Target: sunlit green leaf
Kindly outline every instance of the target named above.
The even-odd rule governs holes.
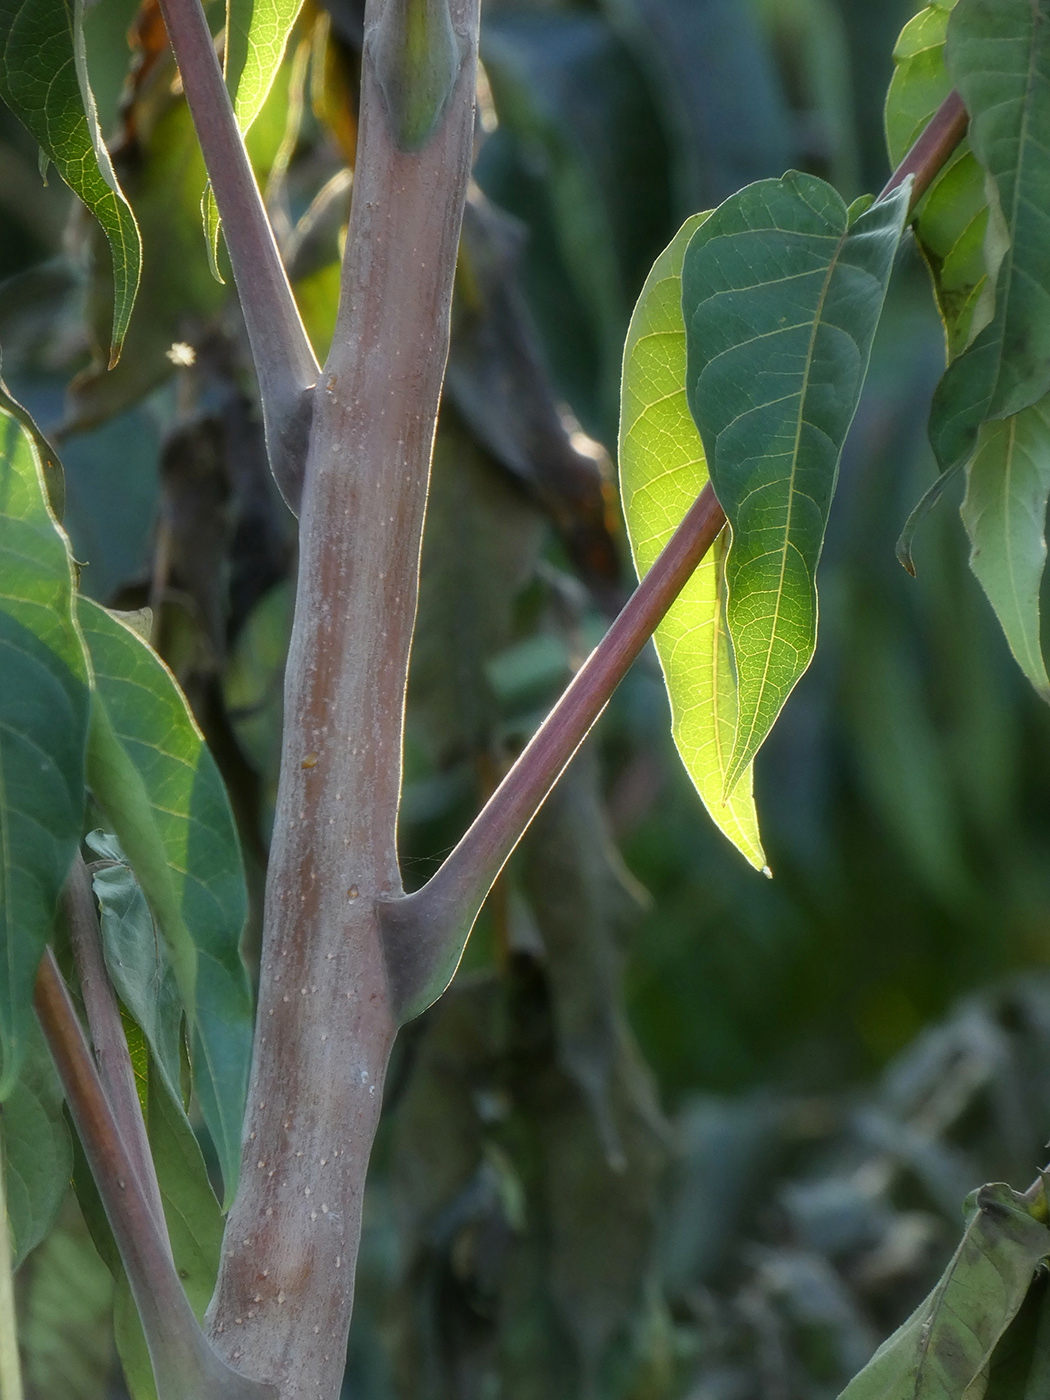
[[[93,720],[89,778],[145,892],[168,947],[183,996],[189,979],[194,1084],[221,1163],[228,1200],[235,1189],[240,1157],[240,1133],[251,1048],[252,1012],[250,989],[239,946],[248,908],[238,839],[223,782],[181,692],[163,662],[135,632],[88,600],[80,599],[80,617],[95,668],[98,702]]]
[[[85,839],[98,856],[121,863],[95,870],[91,881],[100,909],[100,924],[106,965],[116,992],[143,1033],[173,1100],[181,1095],[180,1043],[182,1004],[164,940],[156,925],[145,896],[117,839],[98,830]]]
[[[2,1095],[9,1094],[17,1077],[32,1014],[32,991],[39,958],[51,935],[59,894],[78,846],[84,801],[84,771],[90,698],[87,660],[73,614],[73,573],[67,543],[49,507],[41,462],[32,439],[14,417],[0,409],[0,951],[0,1041],[3,1051]]]
[[[1029,1213],[1022,1198],[1005,1185],[988,1185],[968,1198],[968,1225],[962,1241],[935,1289],[913,1314],[878,1350],[873,1358],[842,1393],[841,1400],[959,1400],[988,1365],[995,1346],[1024,1301],[1037,1263],[1050,1253],[1050,1231]],[[983,1393],[982,1386],[973,1393],[973,1400]]]
[[[18,1081],[3,1106],[3,1146],[7,1209],[15,1268],[49,1231],[68,1192],[72,1166],[71,1141],[64,1114],[62,1090],[40,1030],[34,1023],[30,1029],[26,1056]]]
[[[1050,390],[1050,148],[1045,139],[1050,126],[1050,3],[1046,0],[958,0],[950,18],[945,54],[949,75],[970,112],[969,142],[988,177],[987,189],[995,204],[992,222],[1009,242],[997,270],[994,317],[949,367],[935,392],[930,427],[931,440],[943,471],[971,456],[983,421],[1002,418],[1031,406]]]
[[[915,230],[929,267],[946,330],[949,358],[954,358],[990,320],[994,307],[994,281],[988,285],[986,254],[992,258],[994,271],[1003,250],[988,247],[988,211],[983,172],[964,139],[947,162],[916,209]],[[894,50],[895,70],[887,96],[885,115],[887,146],[891,164],[897,166],[952,88],[944,58],[945,38],[953,1],[928,5],[906,25]]]
[[[967,491],[961,511],[971,542],[970,562],[1002,624],[1015,658],[1038,692],[1050,701],[1050,685],[1040,645],[1039,591],[1046,559],[1045,524],[1050,485],[1050,400],[1045,399],[1022,413],[981,426],[976,450],[966,467]]]
[[[67,184],[93,212],[106,233],[112,256],[115,289],[111,353],[111,361],[118,359],[138,288],[141,265],[141,241],[133,213],[119,186],[99,128],[93,95],[88,80],[82,24],[82,0],[0,0],[0,95],[26,125]]]
[[[705,447],[713,485],[733,531],[726,564],[727,620],[737,668],[739,706],[736,739],[726,766],[725,796],[731,794],[813,654],[817,621],[815,576],[844,440],[858,402],[910,194],[909,183],[850,222],[845,202],[830,186],[812,176],[791,172],[780,181],[763,181],[728,199],[694,234],[683,263],[683,309],[687,338],[687,397]]]
[[[225,75],[239,129],[243,134],[248,132],[262,108],[283,60],[288,38],[304,0],[228,0],[224,51]],[[210,180],[202,198],[202,213],[211,269],[218,282],[223,280],[219,271],[217,253],[221,222]]]
[[[640,578],[645,574],[709,478],[704,450],[685,397],[686,336],[682,313],[681,270],[687,244],[708,215],[692,216],[654,265],[641,294],[630,325],[624,355],[619,454],[621,490],[629,538]],[[737,704],[735,668],[723,617],[723,550],[721,542],[704,558],[657,629],[654,637],[671,704],[673,736],[683,761],[712,819],[755,868],[765,867],[753,798],[751,766],[726,803],[722,797],[736,732]]]

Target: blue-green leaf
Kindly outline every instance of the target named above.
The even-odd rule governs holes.
[[[48,1234],[67,1194],[72,1170],[72,1147],[63,1107],[63,1094],[41,1031],[35,1024],[30,1026],[27,1052],[20,1075],[3,1108],[3,1165],[14,1268]]]
[[[59,895],[78,846],[84,802],[84,774],[90,700],[88,664],[73,612],[73,569],[66,540],[50,511],[40,457],[31,437],[14,417],[0,409],[0,1046],[4,1055],[0,1096],[8,1096],[16,1081],[32,1018],[32,990],[41,953],[51,934]]]
[[[713,485],[733,531],[726,567],[727,619],[739,681],[737,733],[727,767],[724,796],[730,795],[768,733],[790,691],[808,666],[815,645],[817,617],[816,573],[844,440],[857,406],[910,196],[910,182],[850,221],[845,202],[829,185],[814,177],[792,171],[781,180],[759,182],[727,200],[694,234],[683,263],[683,308],[687,337],[687,396],[705,448]]]
[[[112,364],[118,357],[134,304],[141,270],[141,242],[134,215],[119,186],[99,128],[93,95],[88,81],[83,32],[82,0],[0,0],[0,95],[30,131],[66,183],[98,219],[108,239],[112,256],[115,292],[111,355]]]
[[[981,426],[975,453],[966,466],[967,492],[960,511],[971,542],[970,564],[995,609],[1016,660],[1039,694],[1050,702],[1050,683],[1041,649],[1039,592],[1046,559],[1045,524],[1050,485],[1050,397],[1018,414]]]
[[[96,678],[96,714],[92,727],[89,779],[135,871],[165,939],[192,1025],[191,1052],[195,1088],[222,1167],[227,1201],[232,1199],[239,1167],[240,1135],[251,1050],[252,1001],[239,946],[248,908],[238,839],[224,785],[181,691],[163,662],[134,631],[91,601],[80,599],[80,620],[91,651]]]
[[[692,216],[653,265],[632,317],[624,352],[619,453],[621,490],[628,533],[639,578],[645,574],[708,480],[704,448],[685,399],[686,337],[682,314],[681,269],[687,243],[708,214]],[[654,639],[667,686],[675,744],[705,806],[718,827],[756,869],[765,867],[754,804],[750,767],[728,801],[723,801],[727,765],[736,733],[737,705],[735,669],[724,621],[723,596],[724,538],[704,558],[657,629]]]

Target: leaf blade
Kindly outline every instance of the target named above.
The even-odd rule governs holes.
[[[1020,414],[981,426],[975,453],[966,466],[967,490],[960,512],[971,543],[970,564],[998,617],[1015,658],[1038,694],[1050,702],[1050,682],[1040,644],[1040,587],[1046,559],[1045,523],[1050,487],[1050,399],[1045,399]]]
[[[1050,1250],[1050,1231],[1029,1213],[1022,1197],[1003,1184],[983,1186],[970,1198],[972,1212],[961,1243],[935,1289],[904,1324],[879,1349],[868,1364],[841,1393],[840,1400],[957,1400],[989,1363],[994,1347],[1023,1303],[1035,1268]]]
[[[134,771],[126,787],[122,773],[106,784],[102,802],[146,892],[166,938],[183,989],[186,975],[179,962],[190,939],[196,966],[192,992],[192,1061],[198,1097],[222,1166],[227,1202],[235,1191],[240,1159],[240,1133],[251,1053],[252,999],[239,945],[247,914],[247,898],[238,839],[223,782],[182,694],[163,662],[135,632],[88,599],[80,599],[81,624],[91,649],[99,695],[117,742]]]
[[[621,488],[630,545],[639,577],[643,577],[709,478],[703,445],[687,406],[685,385],[686,335],[681,306],[681,270],[687,244],[708,215],[692,215],[654,264],[635,308],[624,349],[619,455]],[[712,820],[754,868],[766,866],[754,803],[750,768],[727,802],[722,801],[728,755],[735,735],[737,703],[731,653],[722,615],[723,547],[715,547],[699,565],[653,636],[671,705],[673,737],[680,756]]]
[[[50,935],[60,892],[78,846],[84,799],[84,769],[90,699],[88,663],[73,612],[74,579],[68,545],[49,507],[40,457],[30,435],[12,415],[0,408],[0,1045],[4,1054],[0,1097],[7,1097],[15,1083],[32,1021],[32,990],[39,958]]]
[[[733,531],[726,567],[727,620],[737,665],[739,714],[723,795],[730,795],[814,653],[817,619],[815,578],[843,443],[859,399],[893,261],[908,208],[910,182],[851,220],[841,196],[816,177],[791,172],[781,180],[759,182],[726,201],[694,235],[683,262],[683,306],[687,337],[687,396],[707,454],[713,486]]]
[[[87,75],[81,0],[0,0],[0,95],[34,136],[65,182],[99,220],[111,248],[114,275],[114,307],[110,363],[118,359],[135,300],[141,271],[141,241],[133,212],[121,190],[102,136]]]

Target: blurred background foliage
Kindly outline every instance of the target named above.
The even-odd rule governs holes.
[[[814,1400],[833,1396],[927,1288],[954,1244],[966,1190],[1000,1176],[1023,1188],[1041,1164],[1050,1113],[1050,730],[967,567],[964,535],[950,505],[923,526],[912,581],[894,560],[895,536],[934,471],[924,424],[945,348],[919,255],[903,251],[844,463],[822,567],[819,653],[757,763],[757,797],[774,880],[758,878],[709,825],[673,750],[655,657],[639,661],[493,891],[451,992],[400,1039],[372,1175],[346,1394],[358,1400]],[[458,268],[452,347],[434,465],[407,725],[403,847],[408,882],[420,882],[456,839],[631,587],[614,486],[619,364],[629,313],[650,264],[686,215],[791,165],[831,178],[848,199],[886,178],[881,116],[895,36],[916,6],[901,0],[485,0],[476,169]],[[294,578],[294,528],[268,477],[249,359],[232,288],[211,277],[199,219],[204,171],[153,0],[98,0],[86,13],[88,57],[103,127],[145,238],[143,287],[119,368],[101,370],[111,305],[105,245],[57,179],[42,185],[31,140],[0,111],[0,344],[9,385],[59,443],[67,478],[66,522],[87,593],[116,607],[152,606],[154,639],[187,691],[230,786],[252,875],[255,941],[278,761],[282,663]],[[362,9],[361,0],[307,0],[280,76],[248,142],[311,335],[322,357],[331,336],[352,180]],[[73,1203],[18,1275],[30,1391],[53,1400],[120,1393],[100,1333],[109,1297]]]

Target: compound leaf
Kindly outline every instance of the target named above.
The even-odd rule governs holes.
[[[682,313],[681,270],[687,244],[708,215],[699,214],[689,218],[649,273],[632,318],[624,351],[619,452],[621,490],[628,533],[639,578],[645,574],[709,478],[703,446],[685,399],[686,335]],[[728,762],[736,731],[737,705],[735,669],[723,617],[723,549],[721,539],[702,561],[658,627],[654,638],[670,700],[673,737],[683,762],[715,824],[756,869],[765,866],[753,796],[750,766],[728,801],[722,801]]]
[[[722,795],[730,796],[813,655],[817,621],[815,577],[844,439],[857,407],[893,261],[908,208],[911,182],[853,217],[837,191],[815,177],[790,171],[783,179],[759,182],[727,200],[694,234],[683,263],[683,309],[687,338],[687,398],[705,448],[713,486],[733,532],[726,564],[727,621],[737,667],[739,720]]]

